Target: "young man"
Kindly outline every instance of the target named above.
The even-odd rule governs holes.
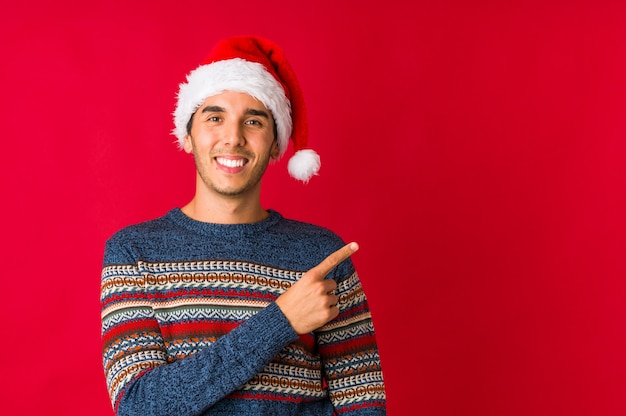
[[[197,170],[195,196],[185,207],[173,209],[163,217],[123,229],[107,240],[101,284],[103,363],[109,392],[116,415],[321,415],[384,415],[386,411],[384,384],[373,326],[365,295],[349,256],[359,248],[355,243],[345,244],[338,236],[325,228],[286,219],[275,211],[263,209],[260,202],[260,181],[269,162],[283,155],[291,139],[295,153],[287,166],[291,176],[306,182],[319,170],[319,156],[306,147],[306,117],[303,98],[293,71],[278,46],[263,38],[235,37],[218,43],[201,66],[191,72],[180,88],[174,122],[180,147],[194,156]]]

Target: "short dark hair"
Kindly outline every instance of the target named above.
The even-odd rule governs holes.
[[[186,125],[186,127],[187,135],[191,136],[191,131],[193,120],[194,114],[192,114]]]

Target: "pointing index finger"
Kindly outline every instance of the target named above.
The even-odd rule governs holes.
[[[352,255],[355,252],[360,248],[356,242],[352,242],[347,244],[333,253],[327,257],[320,263],[316,266],[314,268],[317,272],[321,273],[321,277],[325,277],[332,269]]]

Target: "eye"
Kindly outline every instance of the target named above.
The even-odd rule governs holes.
[[[244,123],[247,125],[261,126],[263,125],[261,121],[256,119],[252,119],[248,120]]]
[[[220,117],[216,116],[211,116],[207,118],[207,121],[215,122],[219,122],[221,119]]]

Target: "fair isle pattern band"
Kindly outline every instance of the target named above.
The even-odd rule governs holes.
[[[232,261],[167,262],[151,263],[139,261],[136,265],[113,265],[103,268],[101,294],[105,368],[111,397],[114,402],[126,385],[145,371],[192,355],[205,348],[271,303],[301,277],[302,273],[274,268],[252,263]],[[322,328],[314,336],[310,334],[287,346],[259,373],[234,393],[232,397],[272,400],[287,397],[296,402],[316,400],[329,394],[323,385],[323,372],[332,391],[331,398],[338,408],[368,402],[384,402],[385,396],[379,358],[374,339],[371,318],[358,277],[355,273],[338,284],[336,292],[339,297],[340,314],[336,320]],[[319,355],[326,357],[324,370]],[[352,356],[349,351],[360,351]]]

